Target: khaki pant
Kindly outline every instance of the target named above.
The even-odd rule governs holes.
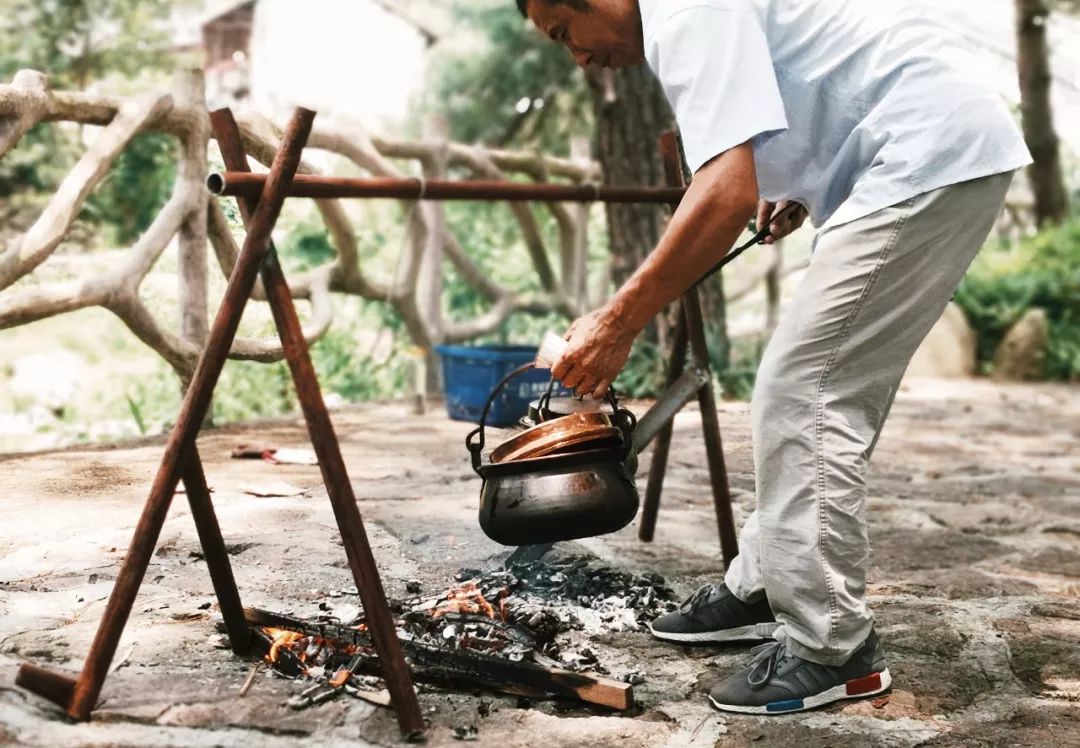
[[[927,193],[853,222],[824,230],[816,237],[810,265],[765,352],[753,394],[752,417],[757,503],[740,536],[740,553],[727,572],[726,583],[745,602],[766,593],[780,626],[776,635],[796,656],[825,665],[841,665],[864,642],[874,622],[864,599],[870,551],[865,513],[865,471],[903,374],[918,346],[939,318],[998,216],[1013,174],[1008,173],[962,183]]]

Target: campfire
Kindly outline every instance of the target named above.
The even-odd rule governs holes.
[[[489,571],[462,569],[450,589],[391,603],[397,619],[398,633],[416,680],[448,688],[489,689],[520,695],[570,698],[622,710],[632,706],[632,686],[645,680],[639,672],[621,673],[618,680],[600,676],[611,674],[583,639],[583,635],[641,629],[647,621],[673,608],[673,592],[658,575],[631,575],[605,567],[586,557],[578,556],[555,560],[537,561]],[[253,608],[244,611],[265,651],[265,660],[277,674],[311,684],[289,703],[298,710],[345,694],[377,703],[389,703],[379,677],[378,659],[362,615],[347,623],[326,615],[305,621]],[[419,582],[409,582],[409,591],[419,591]]]

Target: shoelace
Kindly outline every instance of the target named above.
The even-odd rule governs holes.
[[[681,606],[683,611],[690,614],[695,614],[700,607],[709,601],[715,588],[715,585],[707,584],[697,589],[689,599]]]
[[[788,656],[786,649],[781,642],[771,642],[754,647],[750,652],[754,656],[751,669],[748,675],[748,684],[755,690],[764,687],[770,680],[780,662]]]

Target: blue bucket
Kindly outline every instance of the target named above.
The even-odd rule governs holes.
[[[479,423],[485,403],[499,382],[514,369],[535,360],[538,350],[535,346],[490,345],[480,346],[440,346],[435,347],[441,358],[447,411],[451,419]],[[524,373],[509,383],[493,403],[487,422],[494,426],[508,426],[516,423],[528,413],[529,404],[540,397],[547,389],[551,371],[534,369]],[[572,394],[557,383],[553,394],[560,397]]]

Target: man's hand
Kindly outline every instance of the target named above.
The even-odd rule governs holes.
[[[598,399],[605,396],[611,384],[626,363],[635,334],[624,327],[616,317],[605,307],[581,317],[571,325],[564,337],[569,341],[568,347],[552,370],[552,375],[579,396],[591,395]]]
[[[771,245],[776,241],[792,233],[802,226],[808,216],[808,211],[801,206],[769,225],[771,235],[765,239],[764,244]],[[773,216],[782,211],[792,204],[791,201],[783,201],[779,205],[760,199],[758,206],[756,225],[759,230],[765,226]]]
[[[746,142],[716,156],[697,171],[657,247],[615,294],[601,309],[576,321],[567,332],[568,348],[552,370],[555,378],[582,395],[604,396],[627,360],[633,340],[658,313],[685,293],[726,253],[751,220],[759,196],[751,144]]]

